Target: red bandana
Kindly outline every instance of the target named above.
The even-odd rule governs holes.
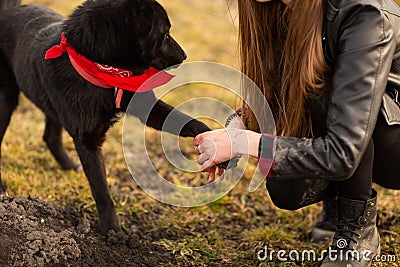
[[[60,45],[57,45],[48,50],[45,57],[46,60],[60,57],[65,52],[67,52],[71,63],[77,72],[87,81],[97,86],[104,88],[115,88],[119,90],[116,99],[116,104],[117,108],[120,108],[123,92],[123,90],[140,93],[149,91],[168,83],[174,76],[151,67],[144,73],[140,75],[136,75],[131,71],[112,67],[93,62],[86,58],[71,47],[63,33]],[[158,73],[157,79],[153,79],[149,82],[142,86],[145,82]]]

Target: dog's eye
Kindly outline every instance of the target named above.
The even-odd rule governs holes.
[[[167,34],[164,35],[164,41],[169,39],[170,36],[168,32]]]

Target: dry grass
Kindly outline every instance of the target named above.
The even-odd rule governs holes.
[[[140,190],[131,177],[126,167],[121,144],[122,123],[118,123],[111,131],[104,147],[110,188],[117,204],[117,210],[124,228],[128,230],[130,225],[135,224],[155,242],[162,245],[175,255],[182,266],[296,266],[295,263],[281,263],[261,264],[256,257],[256,252],[266,244],[272,249],[323,249],[310,243],[308,230],[315,223],[320,206],[308,207],[296,212],[289,212],[276,209],[272,204],[264,187],[251,194],[247,191],[248,180],[244,179],[231,193],[219,201],[203,207],[189,209],[172,207],[158,203]],[[14,116],[3,145],[3,177],[11,195],[39,196],[43,199],[64,206],[75,205],[86,216],[96,216],[94,203],[85,176],[80,173],[60,171],[41,139],[44,127],[44,116],[30,103],[22,97],[21,104]],[[161,1],[169,12],[173,26],[173,34],[185,48],[189,56],[189,61],[198,60],[207,60],[220,62],[232,66],[237,66],[237,32],[234,25],[235,7],[223,0],[204,1],[186,0]],[[400,243],[400,193],[387,190],[380,189],[379,206],[383,253],[399,255]],[[41,3],[54,8],[63,14],[67,14],[82,1],[47,0],[49,1],[26,0],[25,3]],[[77,159],[71,139],[65,134],[65,143],[69,152]],[[165,170],[171,177],[181,175],[165,164]],[[155,142],[149,149],[156,155],[161,153]],[[302,266],[318,266],[315,262],[296,263]],[[201,93],[223,98],[207,91]],[[381,266],[400,266],[396,264]],[[203,174],[199,179],[206,179]],[[187,145],[186,150],[193,149]],[[153,132],[154,139],[158,134]]]

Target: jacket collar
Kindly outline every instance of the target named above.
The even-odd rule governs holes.
[[[339,9],[337,8],[339,4],[340,0],[325,0],[325,16],[328,21],[333,21],[336,17],[338,13]]]

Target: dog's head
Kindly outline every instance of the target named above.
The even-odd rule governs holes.
[[[64,31],[67,38],[72,47],[86,57],[95,62],[133,71],[138,74],[143,72],[150,67],[153,67],[160,70],[182,63],[186,58],[186,54],[176,41],[171,37],[170,32],[171,24],[164,8],[154,0],[88,0],[76,9],[66,21]]]

